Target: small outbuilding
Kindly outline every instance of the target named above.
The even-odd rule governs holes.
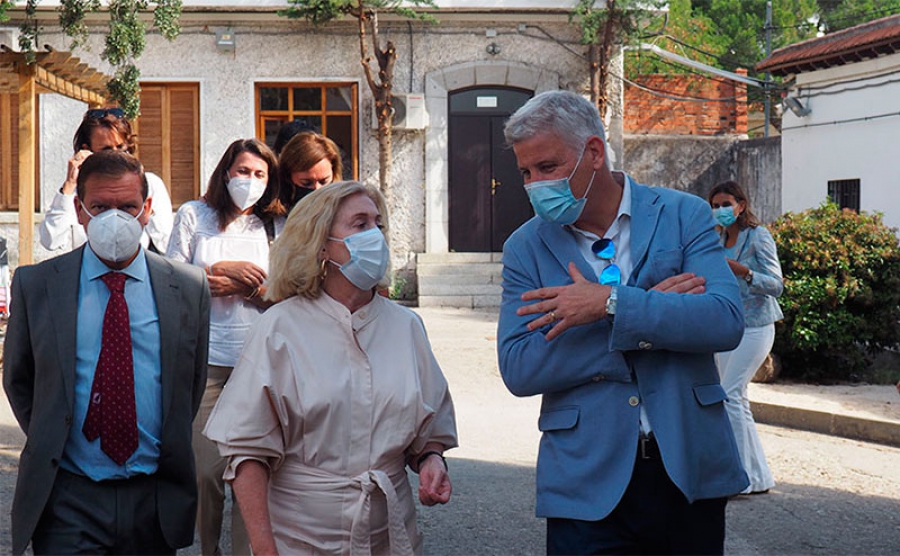
[[[782,134],[782,198],[784,210],[795,212],[818,206],[828,197],[846,209],[884,212],[884,221],[889,226],[900,227],[900,205],[897,200],[900,169],[898,165],[900,126],[900,15],[894,15],[776,50],[755,68],[782,77],[789,86],[785,95]]]

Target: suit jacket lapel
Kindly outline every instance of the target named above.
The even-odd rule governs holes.
[[[164,424],[172,401],[175,377],[177,346],[180,335],[179,326],[181,321],[180,314],[181,310],[179,285],[173,278],[171,266],[161,257],[150,252],[146,252],[147,263],[159,319],[160,335],[160,358],[162,397],[162,415]]]
[[[48,315],[56,342],[59,367],[63,375],[66,397],[70,410],[74,405],[75,372],[77,353],[77,329],[78,301],[81,267],[84,245],[74,251],[56,258],[51,267],[51,272],[46,275],[44,286],[50,309],[52,313]]]
[[[597,282],[597,277],[593,269],[585,260],[578,247],[578,243],[572,240],[572,232],[560,225],[547,223],[542,221],[538,229],[538,234],[568,276],[568,262],[574,262],[581,273],[590,281]]]
[[[629,285],[637,284],[637,277],[646,261],[648,248],[656,230],[662,205],[658,195],[651,188],[632,182],[631,192],[632,198],[632,217],[630,222],[631,242],[631,251],[633,266],[629,281]]]
[[[734,255],[735,253],[734,260],[740,260],[740,258],[748,244],[752,228],[745,228],[744,230],[740,230],[738,237],[735,244]]]

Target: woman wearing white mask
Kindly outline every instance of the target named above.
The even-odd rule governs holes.
[[[167,253],[170,258],[206,268],[211,292],[209,363],[206,390],[194,424],[193,446],[197,464],[199,499],[197,525],[203,554],[219,554],[225,489],[222,477],[226,462],[218,453],[215,445],[200,434],[237,361],[250,327],[270,304],[264,298],[268,268],[269,246],[284,225],[284,209],[278,201],[277,162],[274,153],[258,139],[242,139],[233,142],[227,149],[210,178],[206,192],[202,199],[185,203],[177,212]],[[249,554],[249,544],[239,510],[235,504],[232,511],[232,545],[234,554]]]
[[[254,325],[228,387],[215,407],[204,432],[229,460],[225,478],[232,483],[246,521],[254,554],[421,554],[422,546],[406,465],[419,474],[418,498],[424,505],[444,504],[450,499],[451,485],[443,452],[457,445],[454,411],[447,383],[432,353],[422,321],[415,313],[375,293],[386,284],[390,255],[382,230],[387,226],[383,195],[376,189],[357,182],[338,182],[310,193],[292,211],[272,253],[269,298],[277,303]]]

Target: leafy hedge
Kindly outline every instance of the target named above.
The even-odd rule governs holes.
[[[774,351],[782,358],[784,375],[809,380],[857,380],[865,370],[874,355],[886,349],[900,347],[900,248],[895,230],[884,225],[880,214],[858,214],[828,202],[817,208],[798,213],[787,213],[769,227],[776,242],[785,280],[785,290],[779,301],[786,318],[777,324]]]

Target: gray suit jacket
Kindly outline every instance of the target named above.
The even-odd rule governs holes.
[[[12,285],[12,301],[4,351],[3,385],[18,422],[28,438],[20,459],[17,484],[12,509],[12,532],[13,554],[21,554],[25,551],[51,492],[69,431],[73,423],[78,287],[83,252],[81,248],[36,265],[17,268]],[[162,417],[161,450],[156,475],[158,487],[158,516],[165,539],[174,549],[192,543],[197,500],[194,460],[191,445],[191,425],[200,403],[205,386],[209,327],[209,289],[203,269],[167,260],[147,251],[147,264],[159,315],[162,394]]]

